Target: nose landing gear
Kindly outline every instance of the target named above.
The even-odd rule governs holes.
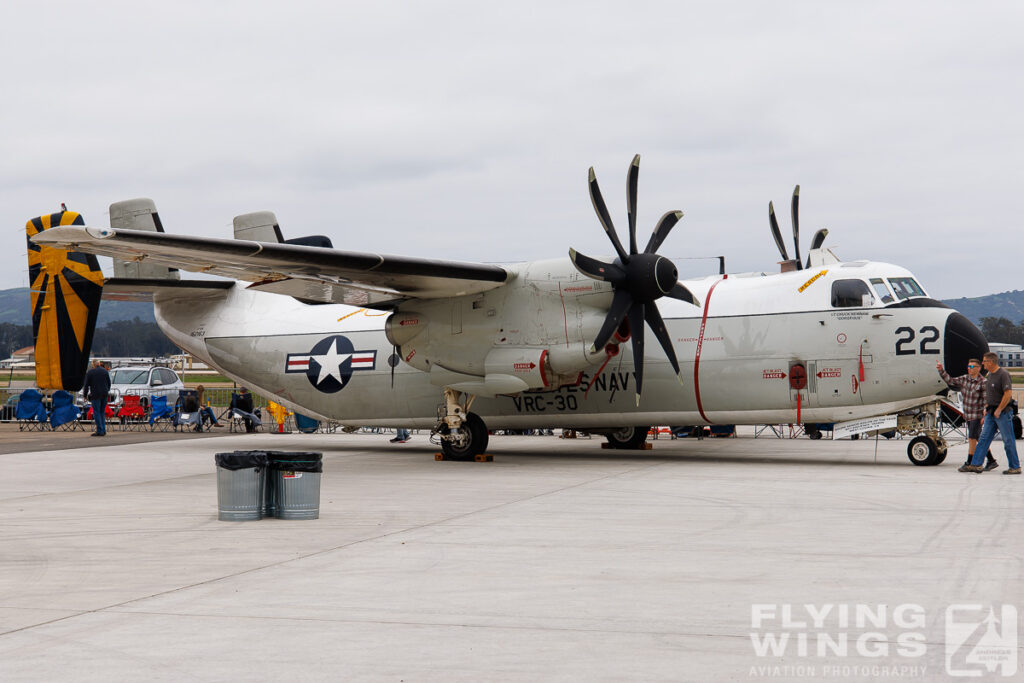
[[[916,435],[909,444],[907,451],[909,460],[916,466],[935,466],[940,464],[945,460],[948,449],[948,445],[944,438],[940,435],[938,427],[938,417],[941,404],[936,401],[917,408],[912,411],[898,415],[897,422],[897,430],[904,435]]]

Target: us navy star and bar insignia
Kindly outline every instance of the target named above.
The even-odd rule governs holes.
[[[334,335],[319,341],[308,353],[286,355],[285,373],[304,373],[311,385],[319,391],[326,393],[335,393],[347,385],[355,371],[374,370],[376,363],[376,350],[355,350],[353,344],[346,336]]]

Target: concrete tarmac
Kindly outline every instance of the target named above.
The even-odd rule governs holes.
[[[876,442],[756,438],[749,433],[735,439],[659,440],[647,452],[602,451],[599,440],[493,436],[493,463],[436,462],[424,434],[398,446],[377,435],[217,435],[119,444],[114,438],[92,448],[0,453],[0,681],[513,680],[948,680],[959,671],[978,671],[999,680],[1004,661],[1022,659],[1018,625],[1024,575],[1024,477],[957,474],[966,446],[957,446],[941,467],[913,467],[906,458],[906,440]],[[324,455],[320,519],[309,521],[218,522],[214,452],[256,448],[321,451]],[[986,645],[993,672],[975,661]],[[1001,445],[992,449],[1005,468]],[[990,606],[999,623],[986,622]]]

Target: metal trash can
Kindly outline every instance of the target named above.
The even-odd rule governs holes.
[[[268,459],[265,451],[236,451],[231,453],[215,453],[217,469],[218,518],[222,521],[247,521],[260,519],[264,502],[264,492]]]
[[[267,451],[270,474],[268,497],[273,507],[274,516],[287,520],[300,520],[317,519],[319,515],[320,489],[322,469],[322,454],[313,452],[291,452]]]

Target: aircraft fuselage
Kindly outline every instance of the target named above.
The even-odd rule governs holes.
[[[934,369],[938,359],[955,373],[974,347],[949,340],[978,332],[953,310],[918,293],[901,290],[913,276],[896,265],[862,262],[835,264],[791,273],[717,276],[683,282],[701,301],[700,307],[665,298],[659,302],[681,369],[682,384],[658,346],[647,345],[643,394],[637,406],[630,345],[624,342],[615,357],[585,355],[611,299],[610,285],[581,276],[566,258],[511,266],[517,277],[507,284],[484,293],[447,299],[419,300],[397,310],[404,321],[422,330],[403,330],[401,344],[393,345],[383,332],[389,312],[331,304],[310,306],[284,296],[245,289],[244,284],[199,298],[157,297],[156,312],[161,329],[178,345],[234,378],[296,411],[349,424],[430,428],[437,422],[442,387],[458,380],[478,380],[483,388],[471,407],[490,428],[563,427],[599,428],[632,425],[750,424],[841,421],[890,413],[926,403],[945,386]],[[547,385],[510,394],[487,396],[493,360],[508,348],[538,354]],[[530,363],[513,363],[505,376],[538,372]],[[861,290],[849,281],[861,281],[866,295],[858,300],[842,294]]]

